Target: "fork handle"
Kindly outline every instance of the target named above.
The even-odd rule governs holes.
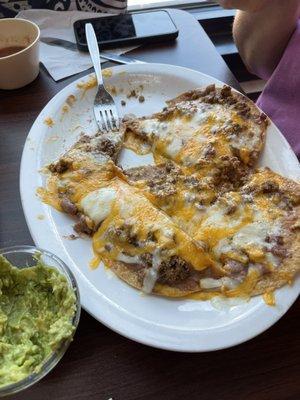
[[[91,23],[87,23],[86,25],[85,23],[85,30],[88,48],[89,49],[90,57],[91,57],[95,72],[98,84],[98,85],[102,85],[103,83],[102,73],[101,68],[100,56],[98,44],[94,29]]]

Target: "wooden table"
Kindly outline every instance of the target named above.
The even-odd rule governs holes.
[[[151,348],[126,339],[110,330],[89,316],[86,312],[82,312],[81,320],[73,343],[61,362],[48,376],[28,390],[12,397],[17,400],[60,400],[64,399],[81,400],[88,399],[107,400],[111,397],[115,400],[193,400],[267,400],[300,399],[300,374],[299,357],[300,353],[299,324],[300,305],[299,300],[276,325],[258,337],[246,343],[230,349],[211,353],[193,354],[172,353]],[[22,211],[19,193],[19,167],[22,150],[28,132],[33,122],[41,110],[52,97],[65,86],[79,77],[79,74],[56,84],[42,68],[38,79],[26,88],[9,92],[0,90],[0,247],[32,243]],[[144,47],[133,52],[135,57],[151,62],[161,62],[189,67],[211,75],[239,89],[239,85],[196,20],[189,14],[182,11],[172,10],[173,17],[180,31],[177,43]]]

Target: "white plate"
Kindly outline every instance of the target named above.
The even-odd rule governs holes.
[[[68,240],[64,237],[72,233],[73,219],[42,203],[36,196],[36,188],[44,185],[44,177],[38,172],[42,166],[58,157],[78,136],[81,131],[92,135],[97,130],[91,109],[95,88],[85,92],[77,87],[77,80],[60,92],[47,104],[34,123],[28,136],[24,149],[21,166],[20,183],[22,203],[29,228],[36,245],[57,254],[69,265],[76,277],[80,290],[83,307],[98,320],[123,335],[139,342],[161,348],[180,351],[209,351],[229,347],[245,341],[264,331],[273,324],[285,313],[295,300],[300,290],[300,278],[291,287],[287,286],[276,291],[276,307],[266,306],[261,297],[256,297],[245,303],[223,307],[219,309],[208,301],[180,300],[171,300],[160,297],[143,295],[120,280],[102,267],[92,271],[88,265],[92,255],[91,241],[87,239]],[[185,91],[213,83],[223,84],[213,78],[194,71],[179,67],[155,64],[121,66],[113,68],[113,76],[106,82],[119,88],[124,88],[125,92],[116,96],[117,103],[126,98],[126,107],[119,106],[120,116],[130,112],[139,115],[149,114],[162,108],[166,99],[172,98]],[[266,145],[260,163],[269,167],[285,176],[299,180],[300,174],[298,161],[284,138],[275,126],[271,125],[268,130]],[[145,103],[139,103],[136,98],[127,99],[125,94],[131,88],[137,88],[142,84]],[[63,113],[62,108],[69,94],[75,95],[77,100],[69,112]],[[135,165],[141,161],[128,151],[122,158],[124,164]],[[44,122],[45,118],[50,116],[54,121],[54,127],[49,127]]]

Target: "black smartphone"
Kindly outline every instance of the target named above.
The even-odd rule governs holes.
[[[74,30],[77,43],[78,49],[84,51],[88,51],[85,33],[85,24],[90,22],[93,26],[98,40],[98,44],[101,49],[139,44],[158,42],[165,40],[175,39],[178,35],[178,30],[169,13],[165,10],[131,13],[113,16],[79,20],[74,23]]]

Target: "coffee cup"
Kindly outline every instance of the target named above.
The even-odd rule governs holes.
[[[23,87],[32,82],[37,76],[39,72],[39,43],[40,31],[38,26],[34,23],[23,19],[11,18],[7,18],[3,19],[0,19],[0,89],[15,89]]]

